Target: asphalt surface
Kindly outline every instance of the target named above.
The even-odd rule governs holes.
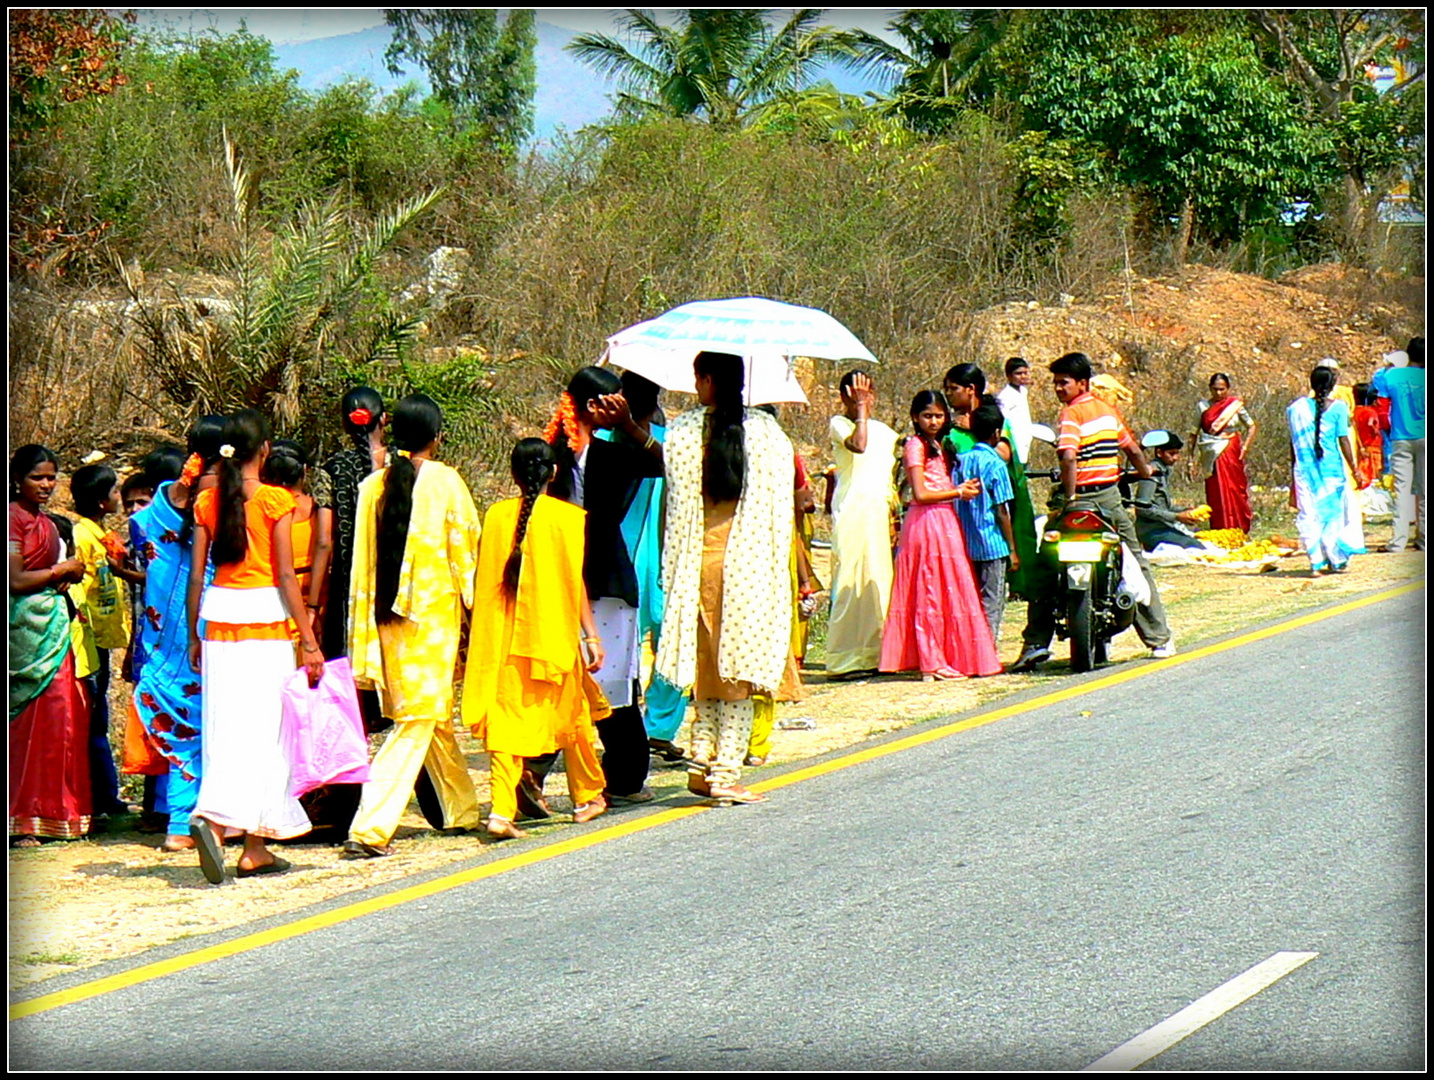
[[[1421,1069],[1424,1064],[1424,591],[1419,591],[778,790],[767,804],[707,812],[273,945],[11,1022],[12,1069],[691,1069],[1079,1069],[1280,950],[1318,952],[1318,957],[1145,1065],[1149,1069]]]

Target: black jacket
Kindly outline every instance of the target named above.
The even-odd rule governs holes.
[[[589,444],[585,469],[583,505],[587,512],[585,538],[584,579],[590,600],[616,596],[635,608],[639,601],[636,575],[621,532],[622,522],[632,503],[639,481],[664,476],[663,462],[619,433],[612,442],[594,439]],[[560,473],[549,493],[573,502],[571,476]]]

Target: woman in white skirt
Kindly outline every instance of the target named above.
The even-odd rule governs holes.
[[[291,627],[296,625],[311,686],[323,676],[323,658],[295,575],[291,536],[294,496],[285,489],[261,483],[259,475],[270,446],[265,418],[251,409],[229,416],[220,453],[218,486],[199,493],[193,508],[195,526],[189,591],[191,663],[202,673],[202,780],[191,829],[206,880],[219,885],[224,879],[223,838],[243,834],[245,846],[236,866],[239,878],[281,872],[290,865],[267,850],[266,839],[285,839],[308,833],[311,824],[298,800],[290,794],[290,766],[280,743],[281,689],[296,667]],[[212,559],[215,570],[211,585],[204,586],[205,565]]]

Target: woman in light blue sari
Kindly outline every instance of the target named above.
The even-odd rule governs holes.
[[[1366,553],[1361,520],[1349,495],[1346,462],[1352,470],[1355,460],[1350,435],[1350,416],[1345,402],[1329,399],[1337,378],[1334,371],[1321,365],[1312,371],[1309,382],[1315,396],[1299,398],[1288,407],[1287,416],[1291,433],[1291,453],[1297,509],[1296,527],[1310,559],[1313,574],[1345,571],[1351,555]]]
[[[191,849],[190,818],[196,804],[201,776],[201,679],[188,660],[190,636],[186,603],[189,583],[193,500],[199,491],[216,483],[214,471],[223,432],[222,417],[201,417],[188,436],[190,455],[179,480],[159,485],[149,505],[130,517],[130,541],[145,572],[143,617],[136,629],[136,682],[134,696],[136,711],[149,739],[171,766],[158,785],[169,817],[164,851]]]

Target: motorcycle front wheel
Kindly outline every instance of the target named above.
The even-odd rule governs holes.
[[[1095,652],[1096,646],[1094,628],[1092,592],[1087,590],[1070,593],[1067,599],[1067,626],[1071,647],[1071,667],[1074,672],[1082,673],[1092,670],[1096,660]]]

